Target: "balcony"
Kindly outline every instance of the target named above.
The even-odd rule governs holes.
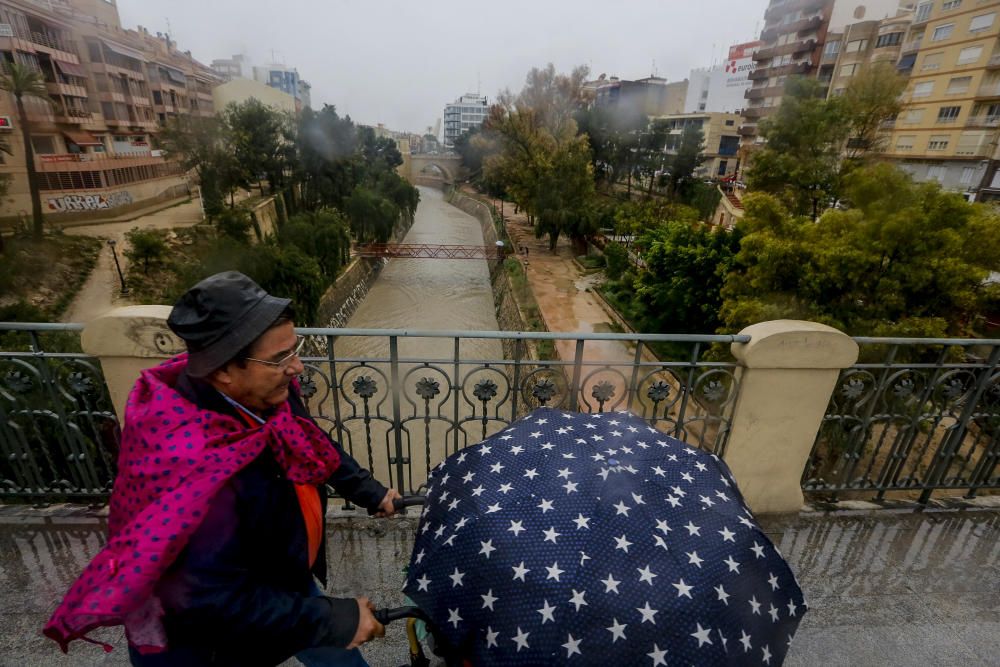
[[[765,13],[765,21],[771,22],[789,12],[800,10],[805,14],[809,14],[817,12],[821,10],[825,4],[825,0],[790,0],[779,4],[772,4]]]
[[[986,64],[986,69],[993,69],[1000,68],[1000,53],[992,55],[989,59]]]
[[[976,97],[979,98],[991,98],[1000,97],[1000,82],[991,82],[989,83],[985,83],[978,89]]]
[[[966,127],[975,128],[991,128],[1000,127],[1000,115],[982,115],[978,116],[971,116],[966,122]]]
[[[777,107],[752,106],[743,110],[742,115],[745,118],[749,120],[758,120],[771,114]]]
[[[78,171],[82,169],[91,169],[95,170],[156,165],[165,164],[166,160],[160,152],[147,150],[130,153],[83,153],[49,154],[36,156],[36,168],[40,171],[48,172],[71,171]]]
[[[797,75],[807,74],[813,65],[809,60],[796,63],[791,63],[783,65],[767,67],[759,67],[753,71],[748,79],[756,81],[778,76]],[[753,76],[759,74],[758,76]]]
[[[57,82],[46,82],[46,87],[50,95],[56,96],[60,95],[78,98],[88,98],[87,88],[83,86]]]
[[[751,100],[759,100],[768,97],[780,97],[784,91],[784,86],[771,86],[769,87],[760,87],[748,89],[745,93],[745,98]]]
[[[75,41],[70,40],[66,40],[50,33],[45,33],[34,31],[28,33],[27,40],[36,46],[40,46],[45,48],[62,52],[73,56],[72,63],[79,64]]]
[[[92,112],[79,108],[70,107],[68,108],[58,108],[56,112],[56,117],[58,122],[70,124],[81,124],[89,122],[93,116]]]
[[[816,47],[816,39],[810,39],[808,40],[802,40],[783,45],[770,47],[758,50],[752,57],[753,60],[758,62],[784,55],[794,55],[810,51]]]
[[[913,53],[918,51],[923,40],[919,38],[904,43],[901,48],[901,54]]]

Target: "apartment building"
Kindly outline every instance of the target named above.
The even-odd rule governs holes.
[[[757,66],[749,77],[754,83],[746,92],[747,106],[743,111],[744,121],[740,131],[745,143],[752,145],[758,140],[758,121],[772,114],[780,104],[788,76],[816,76],[822,60],[828,32],[836,33],[847,24],[865,20],[874,21],[896,15],[901,0],[869,0],[862,2],[855,0],[771,0],[764,16],[765,24],[760,36],[761,45],[752,57]]]
[[[446,104],[444,110],[444,145],[449,148],[453,146],[457,138],[474,127],[480,127],[486,119],[488,112],[487,96],[469,93],[462,96],[452,103]]]
[[[996,175],[998,136],[1000,129],[1000,19],[1000,0],[934,0],[918,3],[904,46],[899,66],[910,74],[902,110],[893,124],[887,148],[888,155],[919,181],[936,180],[948,189],[967,191],[971,199],[981,190],[981,199],[1000,199],[1000,180]]]
[[[673,114],[658,117],[654,120],[665,122],[669,130],[665,151],[666,155],[675,155],[680,145],[681,138],[686,128],[693,126],[700,128],[704,137],[702,154],[707,158],[698,168],[694,174],[700,178],[709,178],[720,179],[734,175],[738,168],[738,153],[740,146],[739,126],[741,117],[738,113],[704,112]]]
[[[597,79],[583,84],[583,90],[590,95],[594,106],[610,109],[630,108],[649,117],[683,113],[688,90],[688,79],[670,83],[664,78],[653,76],[635,80],[624,80],[615,76],[609,77],[603,74]]]
[[[880,63],[898,66],[903,49],[904,41],[913,18],[913,12],[903,10],[899,15],[877,21],[863,21],[851,24],[836,32],[828,32],[817,73],[818,79],[828,87],[828,94],[832,96],[842,94],[852,79],[866,67]]]
[[[178,114],[213,114],[211,88],[220,81],[212,71],[178,49],[167,35],[151,35],[144,29],[126,30],[121,27],[115,3],[107,0],[50,0],[42,4],[25,0],[0,0],[0,65],[16,62],[41,72],[53,103],[31,98],[24,99],[42,194],[42,208],[51,214],[128,206],[179,192],[187,186],[179,168],[153,149],[153,137],[161,123]],[[12,95],[0,92],[0,132],[12,155],[0,155],[0,172],[10,178],[7,200],[0,205],[0,217],[12,217],[31,209],[19,120]]]

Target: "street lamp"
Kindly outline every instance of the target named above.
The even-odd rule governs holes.
[[[115,264],[121,284],[121,296],[128,296],[129,292],[121,269],[116,250],[116,245],[117,243],[115,239],[108,239],[107,243],[110,247],[112,251]]]

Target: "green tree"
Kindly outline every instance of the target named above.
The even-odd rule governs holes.
[[[328,283],[335,279],[341,268],[349,262],[351,242],[349,220],[337,209],[322,209],[318,211],[300,214],[293,217],[280,229],[279,236],[281,245],[294,245],[308,255],[316,260],[324,280]]]
[[[857,162],[872,154],[883,152],[888,135],[881,130],[885,121],[896,117],[901,108],[901,96],[906,86],[906,80],[892,64],[882,62],[866,66],[849,81],[841,100],[844,115],[850,129],[844,152],[845,159]]]
[[[734,269],[725,282],[721,313],[725,331],[736,331],[757,320],[786,318],[807,319],[827,323],[853,335],[973,336],[990,293],[985,281],[991,272],[1000,270],[1000,216],[990,208],[966,202],[960,195],[943,191],[937,184],[916,184],[906,174],[886,163],[858,168],[845,178],[844,194],[853,207],[847,210],[828,210],[815,225],[807,217],[792,215],[775,197],[751,194],[745,199],[746,214],[740,225],[745,233]]]
[[[850,129],[838,99],[827,100],[820,83],[813,79],[791,77],[786,84],[785,94],[776,113],[760,122],[760,131],[767,143],[753,154],[747,174],[750,190],[775,194],[796,215],[811,214],[814,220],[839,195],[840,185],[841,151],[850,133]]]
[[[253,225],[253,221],[249,211],[241,208],[231,208],[220,213],[215,219],[214,223],[220,236],[227,237],[241,243],[245,244],[250,242],[250,235]]]
[[[587,72],[586,68],[578,68],[568,75],[557,74],[551,64],[543,70],[532,69],[521,92],[516,97],[508,91],[501,94],[499,102],[491,108],[485,128],[496,135],[499,152],[486,160],[486,177],[489,181],[502,184],[502,189],[528,214],[538,236],[548,235],[550,247],[554,248],[561,234],[568,234],[577,246],[594,230],[593,201],[593,173],[587,137],[578,134],[574,116],[583,101],[582,84]]]
[[[257,182],[262,196],[264,192],[263,180],[266,176],[271,183],[269,187],[273,188],[280,179],[284,169],[285,119],[281,113],[254,98],[250,98],[246,102],[229,104],[222,114],[222,119],[227,129],[233,156],[252,182]]]
[[[634,283],[636,309],[641,315],[639,324],[642,331],[661,333],[695,333],[715,330],[720,325],[719,312],[722,301],[721,293],[725,279],[732,267],[740,245],[741,232],[712,228],[703,224],[684,221],[669,221],[655,227],[646,233],[642,244],[647,248],[642,256],[644,264]]]
[[[704,141],[704,135],[700,125],[689,123],[684,126],[681,134],[676,139],[674,147],[677,151],[670,157],[668,181],[669,192],[672,197],[685,196],[694,189],[692,184],[696,182],[694,174],[697,169],[707,158],[702,152]]]
[[[160,261],[166,253],[167,247],[163,236],[155,230],[135,228],[125,234],[129,247],[125,251],[126,257],[133,263],[142,263],[144,274],[148,274],[150,264]]]
[[[37,239],[41,239],[44,233],[44,220],[42,212],[39,183],[34,160],[34,151],[31,139],[31,125],[24,102],[24,97],[33,97],[52,104],[42,73],[32,67],[13,61],[6,61],[0,79],[0,90],[6,91],[14,97],[24,150],[26,173],[32,205],[33,236]]]
[[[181,115],[169,120],[157,136],[157,141],[169,158],[177,161],[185,171],[195,171],[199,181],[206,214],[211,218],[222,212],[224,196],[229,195],[238,187],[249,186],[245,173],[236,160],[231,144],[228,128],[216,117],[198,117],[187,115]]]

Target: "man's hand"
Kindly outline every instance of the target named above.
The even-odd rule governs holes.
[[[349,649],[356,648],[365,643],[375,638],[384,637],[385,633],[385,627],[376,620],[372,613],[375,608],[374,604],[366,597],[362,597],[355,598],[359,608],[359,622],[353,639],[347,647]]]
[[[402,497],[395,489],[389,489],[388,491],[378,506],[378,512],[373,516],[380,517],[386,517],[393,516],[396,512],[393,501]]]

